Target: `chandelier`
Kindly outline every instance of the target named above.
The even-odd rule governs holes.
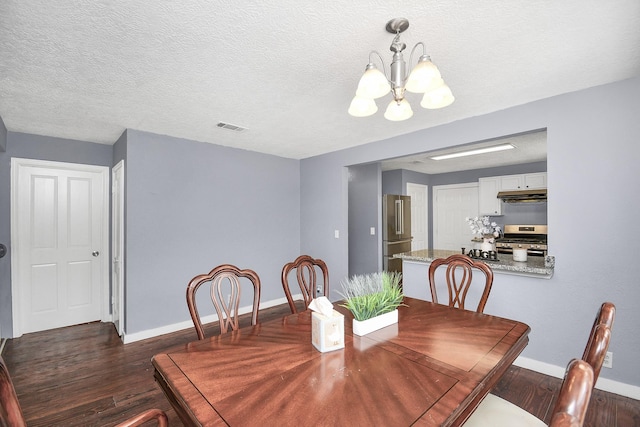
[[[392,121],[401,121],[412,117],[413,112],[409,103],[405,98],[405,91],[424,94],[420,105],[427,109],[435,109],[445,107],[451,104],[455,99],[450,89],[445,83],[438,69],[431,61],[422,42],[418,42],[411,51],[410,65],[413,61],[413,56],[418,46],[422,46],[422,54],[411,72],[407,77],[407,65],[403,58],[403,52],[407,45],[400,41],[400,34],[410,26],[408,20],[404,18],[396,18],[389,21],[386,26],[386,31],[396,35],[390,46],[393,56],[389,71],[390,77],[387,77],[384,62],[380,54],[376,51],[371,51],[369,55],[369,61],[359,82],[356,94],[351,103],[348,112],[351,116],[360,117],[367,117],[379,111],[374,99],[382,97],[391,92],[393,98],[387,107],[384,117]],[[381,72],[372,61],[372,55],[377,55],[382,65]]]

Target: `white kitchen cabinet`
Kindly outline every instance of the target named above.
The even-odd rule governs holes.
[[[546,188],[547,176],[546,172],[539,172],[541,173],[536,173],[512,175],[500,176],[500,191],[506,191],[530,189],[537,189]]]
[[[524,175],[524,189],[538,189],[547,188],[547,174],[545,171],[540,173],[533,173]]]
[[[498,191],[504,191],[519,190],[523,188],[524,184],[524,175],[508,175],[499,177],[500,186]]]
[[[547,187],[547,172],[536,173],[512,175],[508,175],[493,177],[485,177],[479,179],[478,195],[479,201],[479,214],[494,216],[502,215],[502,201],[496,197],[498,192],[503,191],[509,191],[529,189],[539,189]]]
[[[500,191],[500,177],[488,177],[484,178],[480,178],[478,187],[479,213],[481,215],[489,215],[493,216],[497,215],[501,215],[501,201],[496,197],[498,192]]]

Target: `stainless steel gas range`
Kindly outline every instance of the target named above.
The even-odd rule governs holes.
[[[546,256],[548,251],[547,240],[547,225],[504,225],[504,233],[502,237],[496,239],[496,249],[498,253],[505,254],[512,254],[514,248],[522,248],[527,249],[527,256]]]

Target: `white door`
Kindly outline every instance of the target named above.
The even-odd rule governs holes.
[[[478,183],[470,183],[468,184],[460,184],[441,186],[434,186],[433,191],[434,221],[433,229],[434,235],[434,249],[452,250],[461,251],[462,246],[468,249],[471,247],[471,240],[473,236],[465,219],[467,217],[474,217],[478,215]]]
[[[411,227],[413,239],[411,249],[412,251],[424,249],[427,249],[428,245],[428,186],[414,183],[407,183],[406,186],[407,193],[411,198]]]
[[[112,169],[112,254],[113,258],[112,263],[112,314],[114,325],[120,337],[124,335],[124,259],[124,160],[122,160]]]
[[[14,245],[14,256],[12,260],[12,297],[14,336],[19,336],[25,333],[49,329],[98,320],[109,320],[108,289],[108,195],[109,175],[106,167],[13,158],[12,163],[12,241]]]

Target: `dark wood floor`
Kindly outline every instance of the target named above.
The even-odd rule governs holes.
[[[190,329],[125,345],[121,343],[112,324],[92,323],[30,334],[7,341],[2,355],[11,373],[20,402],[29,426],[106,426],[113,425],[145,409],[156,407],[167,411],[171,426],[181,426],[179,420],[154,381],[150,359],[155,354],[196,339],[195,331]],[[538,417],[548,422],[550,409],[561,380],[513,366],[497,385],[494,393],[524,408]],[[640,427],[640,401],[595,390],[590,406],[585,426]],[[289,310],[287,304],[260,311],[262,321],[288,314]],[[210,326],[211,331],[215,331],[215,326]]]

